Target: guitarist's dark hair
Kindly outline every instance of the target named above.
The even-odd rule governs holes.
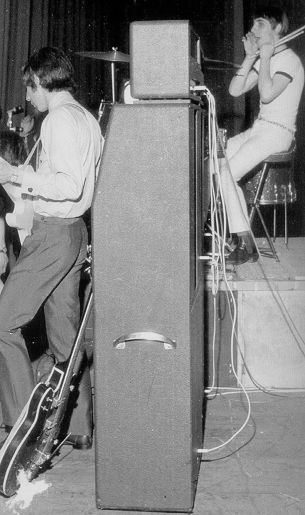
[[[23,68],[23,81],[26,86],[30,86],[34,91],[36,88],[36,84],[34,78],[35,74],[39,79],[40,85],[49,91],[56,91],[67,90],[74,93],[76,86],[74,78],[74,69],[70,60],[66,54],[61,49],[54,47],[43,47],[32,55],[29,59],[27,63]]]

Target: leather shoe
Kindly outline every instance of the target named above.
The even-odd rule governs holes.
[[[74,435],[70,434],[63,444],[68,445],[72,445],[74,449],[83,450],[87,450],[91,449],[92,445],[92,437],[88,435]]]
[[[258,261],[259,255],[257,251],[253,251],[252,253],[248,253],[248,261],[252,263]]]
[[[244,244],[237,246],[226,258],[226,262],[233,265],[237,266],[246,263],[247,261],[252,262],[252,263],[257,261],[259,256],[257,251],[251,252],[253,253],[248,253]]]

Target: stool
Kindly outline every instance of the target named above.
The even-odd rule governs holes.
[[[261,205],[274,205],[273,218],[273,237],[275,242],[276,234],[276,211],[277,205],[284,205],[285,241],[286,247],[288,242],[287,217],[287,204],[296,201],[296,191],[294,182],[293,171],[295,148],[295,141],[293,143],[288,151],[276,153],[270,156],[262,162],[262,169],[258,172],[247,182],[244,187],[246,202],[251,205],[250,218],[250,226],[252,227],[255,212],[257,212],[263,227],[270,249],[269,253],[265,252],[266,256],[273,257],[279,262],[277,254],[269,233],[260,208]]]

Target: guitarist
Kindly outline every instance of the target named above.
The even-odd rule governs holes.
[[[4,160],[0,160],[0,183],[12,183],[20,187],[20,191],[33,197],[34,218],[31,234],[25,238],[18,259],[5,284],[0,299],[0,397],[4,423],[8,428],[13,426],[30,396],[34,386],[33,370],[20,329],[31,320],[43,304],[44,308],[49,347],[58,362],[65,361],[68,357],[78,329],[80,313],[79,290],[80,274],[87,255],[87,230],[82,216],[90,207],[93,195],[95,179],[100,165],[102,146],[102,138],[99,125],[92,115],[77,102],[73,95],[75,91],[74,70],[68,57],[58,48],[44,47],[32,55],[23,70],[23,81],[26,87],[27,100],[41,113],[47,113],[41,125],[41,148],[40,159],[36,173],[30,165],[24,169],[12,166]],[[92,442],[91,403],[90,377],[88,368],[83,375],[87,402],[81,402],[82,391],[78,400],[79,409],[74,410],[71,422],[69,443],[78,448],[89,448]]]

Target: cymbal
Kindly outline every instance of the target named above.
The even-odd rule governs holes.
[[[118,51],[117,48],[113,47],[111,51],[107,52],[89,51],[77,52],[75,53],[79,55],[82,57],[87,57],[92,59],[96,59],[109,61],[116,62],[129,62],[130,60],[129,55]]]

